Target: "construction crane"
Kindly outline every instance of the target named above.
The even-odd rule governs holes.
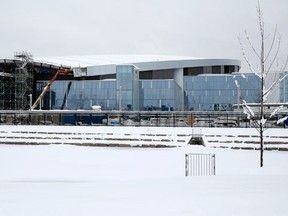
[[[33,110],[37,107],[41,100],[49,90],[51,86],[56,79],[58,75],[66,75],[71,74],[71,70],[65,69],[63,70],[58,70],[51,80],[49,82],[44,88],[40,95],[39,96],[31,107],[31,110]]]

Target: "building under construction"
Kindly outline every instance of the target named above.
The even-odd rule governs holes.
[[[248,103],[258,103],[260,92],[260,78],[252,73],[245,73],[245,76],[240,73],[241,61],[233,59],[211,59],[175,56],[127,55],[104,55],[82,56],[72,56],[37,58],[26,52],[14,53],[14,58],[0,58],[0,110],[24,110],[33,109],[56,110],[91,110],[95,105],[106,111],[228,111],[232,111],[235,103],[238,107],[243,99]],[[288,77],[281,84],[278,92],[274,95],[278,102],[287,103],[288,94]],[[283,100],[278,101],[277,97]]]
[[[41,63],[33,61],[33,57],[30,53],[24,52],[14,53],[14,58],[4,58],[0,59],[0,110],[26,110],[30,109],[32,101],[36,100],[35,99],[36,93],[36,81],[39,77],[41,73],[41,77],[49,80],[55,74],[57,70],[67,68],[69,67],[58,66],[54,64]]]

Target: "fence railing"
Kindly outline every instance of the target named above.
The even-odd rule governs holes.
[[[188,153],[190,154],[185,154],[185,176],[203,176],[214,175],[216,174],[215,159],[215,154],[200,154]]]
[[[250,122],[242,112],[200,112],[192,111],[188,112],[176,111],[164,111],[160,112],[148,111],[128,111],[124,112],[120,111],[100,111],[96,112],[87,110],[83,111],[75,111],[71,110],[67,111],[61,110],[55,111],[57,110],[26,111],[0,110],[0,123],[8,125],[10,124],[19,125],[70,125],[113,126],[141,126],[186,127],[251,127]],[[278,119],[288,114],[288,113],[281,113],[281,115],[277,116],[266,123],[266,127],[282,127],[276,124],[277,120]]]

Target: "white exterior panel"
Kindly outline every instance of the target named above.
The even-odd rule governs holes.
[[[116,74],[116,65],[102,65],[98,66],[91,66],[87,67],[87,76],[94,76],[110,74]]]

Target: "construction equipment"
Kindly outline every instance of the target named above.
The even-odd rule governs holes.
[[[71,74],[71,70],[65,69],[63,70],[58,70],[51,80],[49,82],[44,88],[40,95],[39,96],[31,107],[31,110],[33,110],[37,107],[41,100],[49,90],[51,86],[59,74],[60,75],[66,75]]]

